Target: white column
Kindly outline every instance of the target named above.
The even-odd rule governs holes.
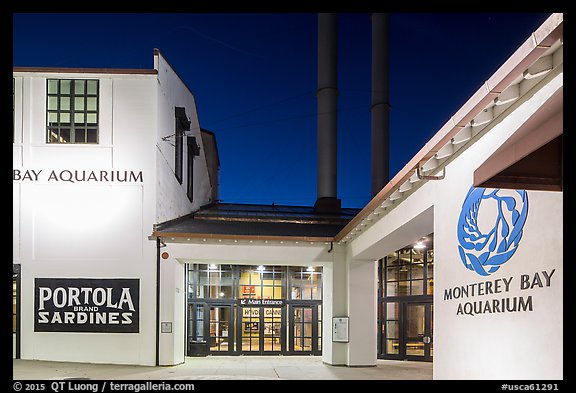
[[[368,260],[360,260],[348,259],[347,263],[348,277],[348,294],[349,336],[347,366],[375,366],[377,358],[377,265],[376,261]]]
[[[162,326],[159,327],[159,365],[176,365],[184,362],[185,348],[185,330],[186,326],[185,305],[186,298],[185,294],[186,290],[184,283],[184,265],[173,259],[160,259],[160,323],[164,322],[171,323],[171,332],[162,332]]]
[[[347,365],[347,343],[332,341],[332,317],[344,317],[348,315],[347,306],[347,275],[346,256],[342,246],[334,245],[332,253],[334,262],[323,265],[323,301],[322,356],[323,362],[332,365]]]

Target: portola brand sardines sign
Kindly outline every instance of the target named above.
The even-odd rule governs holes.
[[[139,333],[139,292],[140,284],[139,279],[111,279],[59,278],[35,278],[34,332],[88,332],[111,333]]]

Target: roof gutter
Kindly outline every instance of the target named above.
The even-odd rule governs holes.
[[[174,240],[176,239],[188,241],[192,239],[202,239],[203,241],[212,240],[223,240],[246,241],[279,241],[308,242],[314,243],[317,242],[333,242],[335,237],[295,236],[285,236],[263,235],[247,235],[229,234],[199,233],[164,232],[160,231],[153,231],[148,240],[152,240],[160,238],[167,239],[169,238]]]
[[[398,187],[409,179],[420,166],[424,162],[430,159],[487,106],[508,86],[518,77],[561,37],[563,32],[563,13],[553,13],[514,53],[472,96],[399,172],[368,203],[335,237],[335,241],[340,241],[365,219],[389,197]]]

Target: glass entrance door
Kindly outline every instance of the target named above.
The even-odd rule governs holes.
[[[290,327],[289,348],[290,352],[306,354],[321,354],[321,334],[322,330],[321,323],[321,305],[316,305],[308,306],[292,305],[290,308]]]
[[[279,354],[285,350],[284,337],[284,307],[240,307],[241,318],[239,334],[241,345],[241,352],[245,354]]]
[[[209,326],[208,333],[209,331],[208,344],[210,353],[231,353],[233,350],[233,307],[230,305],[211,305],[209,308],[209,318],[208,320]]]
[[[263,329],[262,336],[263,340],[262,351],[268,353],[279,353],[283,350],[282,346],[283,346],[282,322],[283,308],[277,307],[262,307],[261,311],[263,315]]]
[[[430,302],[385,302],[382,308],[384,322],[382,325],[384,339],[381,345],[384,357],[388,359],[409,360],[416,360],[431,361],[433,356],[433,304]]]
[[[432,360],[432,353],[433,343],[432,345],[433,305],[430,303],[405,303],[403,322],[403,343],[405,358],[409,360]]]

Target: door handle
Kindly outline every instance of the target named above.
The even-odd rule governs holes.
[[[425,336],[423,339],[423,343],[428,344],[431,342],[431,338],[429,336]]]

